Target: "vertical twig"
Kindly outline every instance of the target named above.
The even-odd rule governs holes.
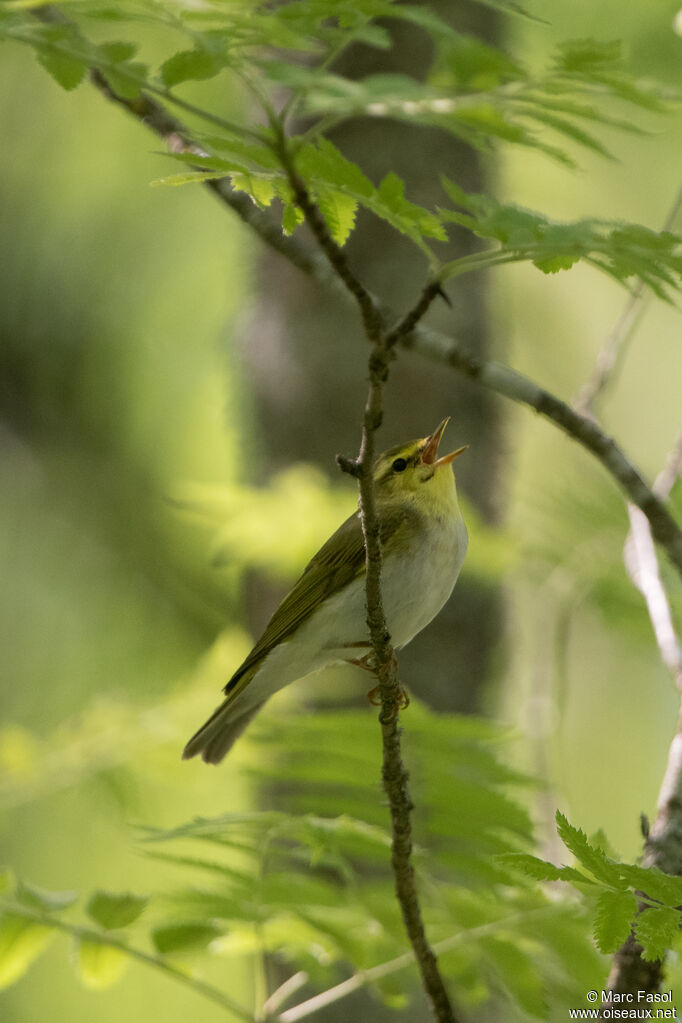
[[[335,243],[296,169],[284,138],[280,131],[278,152],[289,179],[295,198],[311,230],[338,276],[358,304],[367,338],[371,346],[369,358],[369,388],[363,415],[362,441],[357,459],[338,458],[340,467],[358,479],[360,514],[365,543],[367,620],[381,700],[380,720],[383,746],[382,779],[389,803],[392,826],[392,862],[396,891],[407,933],[421,974],[423,987],[435,1018],[440,1023],[457,1023],[435,955],[427,939],[417,892],[415,873],[411,858],[412,850],[411,814],[413,807],[408,788],[408,774],[402,759],[398,714],[402,693],[397,674],[398,666],[383,608],[381,589],[381,548],[380,525],[375,498],[373,472],[375,453],[375,434],[383,419],[383,387],[388,378],[389,366],[395,344],[415,327],[441,289],[433,283],[427,284],[417,303],[390,332],[386,331],[382,315],[372,297],[351,270],[345,252]]]
[[[643,862],[644,866],[654,866],[667,873],[682,875],[682,646],[676,632],[668,599],[660,574],[649,523],[639,509],[628,503],[631,528],[625,547],[625,563],[633,583],[644,597],[661,659],[671,675],[680,694],[681,702],[676,729],[669,750],[667,765],[658,798],[656,819],[645,839]],[[607,983],[608,990],[615,994],[658,991],[663,978],[663,960],[648,961],[643,958],[641,946],[632,932],[615,955]],[[682,430],[653,488],[659,498],[667,497],[682,469]],[[646,912],[646,906],[640,903],[639,912]]]
[[[668,597],[661,579],[650,520],[630,499],[626,504],[631,525],[624,549],[625,565],[633,584],[643,594],[661,659],[673,678],[682,700],[682,647],[676,633]],[[642,861],[645,866],[654,866],[670,874],[682,875],[682,702],[676,728],[671,744],[666,769],[658,798],[656,819],[645,837]],[[595,422],[594,403],[609,384],[640,319],[646,294],[644,283],[640,279],[598,355],[593,373],[579,392],[575,403],[581,413]],[[606,988],[613,994],[633,995],[639,991],[656,992],[663,979],[663,960],[646,961],[633,930],[615,955]],[[652,495],[662,502],[668,497],[682,466],[682,431],[651,490]],[[663,230],[672,229],[682,205],[682,186],[678,191],[666,219]],[[640,901],[638,914],[646,911],[647,905]]]
[[[421,973],[423,984],[435,1018],[441,1023],[457,1023],[433,950],[426,936],[416,886],[416,879],[411,857],[412,851],[411,815],[413,807],[408,788],[408,774],[402,759],[398,711],[401,699],[397,659],[393,649],[383,608],[380,583],[381,567],[380,525],[375,502],[373,474],[374,454],[374,434],[381,422],[383,387],[388,375],[388,361],[392,351],[386,340],[379,335],[374,342],[369,360],[370,374],[369,390],[364,412],[361,449],[355,465],[360,491],[360,507],[366,550],[366,579],[367,619],[374,656],[381,700],[380,720],[383,746],[382,781],[389,800],[392,824],[392,865],[397,893],[406,929]]]

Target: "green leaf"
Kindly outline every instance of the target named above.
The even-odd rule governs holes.
[[[225,65],[225,59],[219,55],[199,49],[178,52],[164,62],[160,69],[161,77],[166,86],[171,87],[187,80],[203,80],[211,78],[218,74]]]
[[[622,47],[620,41],[613,41],[605,42],[592,39],[566,40],[558,46],[553,65],[562,72],[578,72],[583,73],[601,70],[619,63],[622,56]]]
[[[534,266],[546,274],[551,274],[556,273],[562,270],[569,270],[581,257],[576,254],[558,254],[551,256],[537,258],[532,261]]]
[[[77,58],[56,49],[39,50],[36,56],[39,63],[64,90],[70,91],[76,88],[83,79],[86,73],[86,64]]]
[[[38,957],[52,937],[54,932],[50,927],[4,911],[0,916],[0,988],[8,987],[19,979],[28,969],[34,960]]]
[[[556,817],[558,834],[568,849],[576,858],[596,879],[610,886],[623,889],[626,883],[621,879],[620,865],[607,857],[603,851],[590,845],[584,832],[572,826],[561,812],[557,810]]]
[[[184,922],[155,927],[150,935],[157,951],[163,955],[197,952],[203,950],[214,940],[224,934],[224,929],[219,926],[208,921]]]
[[[343,246],[355,225],[355,217],[358,204],[356,199],[345,194],[341,191],[333,189],[318,191],[314,197],[334,240],[339,246]]]
[[[648,908],[642,911],[636,918],[634,927],[635,937],[642,946],[644,959],[648,961],[662,960],[667,952],[673,945],[680,929],[680,912],[667,906],[662,908]]]
[[[526,74],[518,62],[514,61],[504,52],[487,44],[473,36],[457,33],[453,33],[444,46],[441,40],[441,62],[446,67],[452,82],[456,83],[457,91],[479,91],[495,88],[504,82],[527,78]],[[438,68],[429,78],[435,85],[439,79]],[[448,81],[442,83],[447,86]]]
[[[291,203],[286,203],[283,208],[282,223],[282,227],[284,234],[288,236],[292,234],[299,225],[303,223],[305,218],[303,213],[298,206]]]
[[[594,921],[594,935],[597,946],[602,953],[613,953],[624,943],[629,935],[634,918],[637,912],[637,901],[634,895],[628,891],[617,892],[605,890],[600,893],[597,902],[597,909]]]
[[[113,985],[122,975],[130,959],[123,950],[104,943],[82,938],[77,938],[75,944],[75,966],[80,979],[83,985],[92,990],[103,990]]]
[[[620,864],[621,873],[626,882],[649,898],[661,902],[670,907],[682,906],[682,878],[664,873],[656,867],[643,867],[639,865],[627,864]]]
[[[392,171],[381,182],[377,191],[376,199],[365,203],[369,209],[421,246],[423,236],[443,241],[447,241],[447,236],[437,217],[429,211],[404,199],[404,182]]]
[[[46,912],[62,910],[74,904],[78,897],[76,892],[72,891],[51,892],[25,882],[19,882],[15,894],[18,901],[28,907]]]
[[[125,42],[113,42],[102,44],[93,49],[93,64],[98,67],[114,92],[125,99],[136,99],[147,81],[148,66],[139,62],[135,62],[129,59],[136,53],[137,47],[133,44]]]
[[[171,175],[150,181],[150,187],[166,186],[175,187],[221,179],[229,176],[229,172],[221,170],[211,172],[205,171],[190,172]]]
[[[238,172],[230,175],[230,181],[234,190],[245,192],[259,208],[264,209],[270,205],[277,194],[277,188],[272,175],[268,176],[255,174],[248,172]]]
[[[355,163],[349,160],[327,139],[320,138],[316,146],[308,144],[299,149],[296,159],[297,169],[305,179],[314,182],[319,180],[355,195],[370,197],[375,191],[372,183]]]
[[[124,63],[129,61],[137,52],[138,48],[136,44],[129,42],[122,42],[116,41],[114,42],[100,44],[98,48],[100,53],[109,61],[113,63]]]
[[[9,868],[0,868],[0,895],[6,895],[10,893],[14,890],[16,883],[14,872]]]
[[[138,919],[148,904],[148,899],[131,893],[115,893],[104,891],[96,891],[87,902],[86,911],[89,917],[106,930],[116,929],[128,926]]]
[[[509,853],[500,855],[499,860],[503,865],[507,865],[522,872],[533,879],[541,881],[566,881],[581,884],[593,884],[592,880],[572,867],[564,866],[558,867],[551,863],[528,854]]]

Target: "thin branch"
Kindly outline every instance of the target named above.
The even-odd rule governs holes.
[[[393,959],[356,973],[338,984],[283,1012],[277,1019],[277,1023],[296,1023],[323,1008],[339,1001],[369,984],[401,971],[414,964],[414,956],[412,952],[407,952]],[[525,912],[515,913],[501,919],[477,926],[462,930],[434,944],[433,949],[438,955],[446,954],[466,942],[473,942],[495,934],[502,929],[508,929],[525,922],[553,914],[556,908],[550,904]]]
[[[254,1023],[254,1014],[213,986],[174,966],[161,956],[156,956],[126,944],[109,932],[104,933],[95,929],[64,921],[52,914],[42,913],[14,903],[3,902],[2,907],[8,913],[66,933],[78,939],[113,948],[146,965],[154,967],[193,990],[198,994],[217,1004],[245,1023]]]
[[[398,664],[386,621],[381,592],[381,533],[374,488],[375,435],[383,419],[383,388],[388,378],[392,347],[401,333],[384,334],[382,317],[372,297],[351,271],[345,254],[333,240],[323,219],[294,167],[285,139],[281,136],[279,152],[297,202],[320,246],[359,307],[368,341],[371,345],[369,360],[369,389],[364,409],[361,446],[357,460],[339,459],[340,466],[358,479],[360,515],[365,545],[366,576],[365,580],[367,619],[381,703],[380,721],[383,747],[382,782],[389,801],[392,826],[392,862],[396,891],[408,937],[420,970],[423,986],[435,1018],[440,1023],[457,1023],[435,956],[426,936],[416,884],[412,855],[411,800],[408,787],[408,773],[402,760],[401,739],[398,717],[403,694],[398,678]],[[414,325],[426,310],[438,291],[428,287],[402,322]]]
[[[633,583],[644,597],[661,659],[671,675],[681,697],[681,702],[676,731],[669,750],[667,765],[658,798],[656,819],[645,839],[643,861],[644,866],[654,866],[667,873],[682,875],[682,644],[676,632],[669,602],[661,577],[649,523],[639,510],[628,502],[631,529],[625,547],[625,563]],[[614,993],[656,992],[659,988],[663,977],[663,960],[648,961],[643,958],[641,946],[632,932],[615,955],[607,983],[608,990]],[[682,469],[682,431],[653,487],[660,497],[667,497]],[[639,913],[646,911],[646,907],[640,903]]]
[[[272,127],[279,133],[277,152],[290,183],[295,201],[303,213],[307,223],[335,272],[357,304],[360,310],[366,334],[371,343],[378,344],[384,326],[382,315],[374,298],[352,271],[346,253],[333,239],[319,210],[296,169],[293,157],[280,125],[273,123]]]
[[[442,296],[449,305],[449,300],[442,288],[440,280],[434,280],[426,284],[419,299],[412,309],[407,312],[395,326],[391,329],[386,338],[386,347],[390,348],[412,334],[415,329],[430,307],[436,297]]]
[[[587,416],[593,416],[595,402],[603,393],[624,355],[627,346],[633,335],[646,306],[647,300],[652,296],[641,277],[634,288],[619,317],[598,354],[593,372],[587,381],[581,388],[573,404],[578,411]],[[682,185],[678,191],[666,218],[662,231],[672,230],[682,205]]]
[[[443,362],[486,387],[516,402],[527,405],[552,422],[594,455],[620,486],[630,500],[644,513],[650,524],[654,538],[666,550],[667,554],[682,576],[682,530],[663,502],[646,483],[611,436],[606,435],[598,424],[577,412],[566,403],[521,374],[498,362],[485,360],[472,353],[459,343],[425,327],[418,327],[401,342],[426,356]]]
[[[267,1019],[276,1015],[281,1005],[302,987],[308,983],[309,977],[305,971],[298,971],[281,984],[269,997],[265,1002],[263,1006],[263,1011]]]

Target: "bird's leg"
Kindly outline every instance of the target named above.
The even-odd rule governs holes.
[[[368,671],[376,676],[377,668],[374,651],[370,649],[364,656],[356,658],[348,658],[347,662]],[[399,711],[407,708],[410,703],[410,697],[402,685],[398,684],[398,691],[393,710],[393,716],[397,715]],[[381,692],[381,685],[377,684],[368,693],[368,699],[372,705],[378,706],[382,705]],[[371,644],[365,641],[342,644],[347,648],[364,648],[371,647]],[[398,662],[395,652],[393,652],[391,664],[393,670],[397,670]]]
[[[398,685],[398,694],[397,699],[394,703],[392,709],[392,717],[396,717],[400,710],[405,710],[411,703],[409,695],[402,685]],[[380,685],[378,685],[368,692],[368,698],[371,704],[375,706],[382,706],[382,701],[380,691]]]
[[[364,656],[355,658],[348,658],[346,662],[352,664],[372,673],[375,673],[374,653],[371,649]],[[362,648],[366,649],[372,646],[368,641],[359,641],[357,642],[342,644],[344,648]]]
[[[397,685],[397,699],[393,702],[392,713],[393,717],[397,716],[398,712],[407,708],[410,703],[410,698],[407,692],[399,682]],[[382,704],[381,691],[381,682],[368,692],[368,700],[375,706],[379,706]],[[395,652],[393,652],[391,662],[392,669],[395,671],[398,665],[398,661]]]

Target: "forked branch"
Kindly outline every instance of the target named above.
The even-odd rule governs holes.
[[[682,530],[664,504],[645,482],[621,449],[597,424],[525,376],[500,363],[483,359],[466,348],[454,335],[448,336],[430,329],[417,322],[406,325],[402,320],[397,343],[444,364],[511,400],[530,407],[557,426],[596,457],[628,497],[647,516],[655,541],[664,548],[671,561],[682,576]],[[353,298],[353,292],[333,268],[329,259],[312,253],[296,238],[283,236],[280,223],[254,205],[248,197],[232,189],[227,178],[207,180],[204,185],[241,218],[264,242],[284,256],[287,260],[335,294]],[[187,129],[158,102],[146,96],[134,101],[117,95],[97,72],[92,72],[92,83],[109,98],[126,109],[173,148],[188,152],[196,151]],[[396,320],[395,313],[380,303],[363,287],[365,295],[384,323]],[[435,289],[428,297],[429,302],[439,293]],[[344,252],[336,246],[335,258]]]

